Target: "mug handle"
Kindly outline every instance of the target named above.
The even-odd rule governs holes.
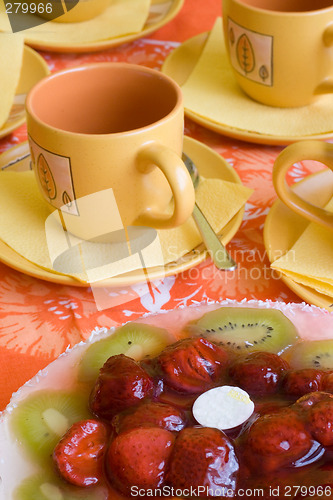
[[[145,174],[150,172],[153,168],[158,167],[164,174],[170,186],[173,195],[174,205],[174,212],[170,215],[155,213],[144,213],[136,220],[136,224],[162,229],[172,228],[183,224],[192,214],[195,202],[195,196],[194,187],[190,176],[181,158],[172,150],[158,143],[148,143],[139,152],[137,158],[137,166],[139,171]]]
[[[287,172],[294,163],[305,160],[314,160],[323,163],[333,171],[333,145],[320,141],[311,140],[294,143],[288,146],[282,151],[276,159],[273,169],[273,185],[280,199],[291,209],[309,220],[320,224],[333,231],[333,213],[312,204],[297,195],[287,184],[285,178]]]

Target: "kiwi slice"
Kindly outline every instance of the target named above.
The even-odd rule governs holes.
[[[88,409],[86,395],[69,392],[57,391],[39,391],[28,397],[13,410],[11,421],[12,430],[15,435],[16,439],[20,441],[26,450],[35,458],[43,461],[51,455],[56,444],[62,436],[74,422],[82,419],[91,418],[91,414]]]
[[[27,478],[21,482],[14,492],[13,500],[95,500],[105,500],[108,498],[106,489],[97,487],[95,488],[84,489],[68,485],[51,472],[47,472],[43,471]]]
[[[281,311],[274,309],[222,307],[218,309],[207,313],[200,319],[196,322],[189,325],[188,328],[192,334],[203,336],[221,345],[239,352],[266,351],[280,354],[293,345],[298,337],[296,328],[293,324]]]
[[[140,360],[149,355],[154,356],[160,353],[173,340],[170,334],[167,330],[144,324],[130,322],[116,330],[111,336],[94,343],[87,349],[80,363],[78,376],[79,380],[86,382],[96,380],[100,369],[109,357],[120,354],[124,354],[136,360]]]
[[[307,368],[312,368],[324,370],[333,370],[333,338],[332,340],[302,341],[296,344],[284,356],[292,367],[296,369]]]

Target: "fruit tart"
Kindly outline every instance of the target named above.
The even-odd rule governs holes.
[[[239,303],[228,301],[222,303],[204,304],[148,316],[106,332],[94,332],[88,342],[79,344],[66,352],[13,395],[11,402],[0,418],[0,496],[9,500],[103,500],[139,497],[201,497],[320,498],[330,498],[333,494],[333,315],[318,308],[303,305],[251,301]]]

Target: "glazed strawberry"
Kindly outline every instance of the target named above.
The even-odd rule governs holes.
[[[56,446],[53,453],[53,459],[56,469],[62,478],[68,482],[77,486],[85,487],[97,484],[103,477],[104,458],[108,443],[108,439],[109,431],[105,424],[100,421],[90,419],[77,422],[72,425]]]
[[[251,395],[267,395],[275,393],[279,388],[282,377],[285,372],[289,367],[288,363],[279,356],[272,353],[257,351],[244,356],[240,356],[230,367],[229,374],[233,382]]]
[[[118,414],[112,419],[112,424],[117,433],[138,427],[160,427],[170,431],[179,431],[185,427],[186,420],[184,413],[180,410],[170,405],[157,402],[153,402],[149,402],[143,403],[134,408]]]
[[[316,369],[306,368],[307,369],[291,370],[287,372],[283,380],[283,387],[284,391],[287,395],[299,397],[309,393],[322,390],[324,372]]]
[[[133,494],[132,486],[143,490],[159,488],[164,484],[166,468],[176,435],[162,428],[144,427],[146,428],[136,428],[123,432],[113,439],[107,452],[106,459],[106,468],[107,474],[111,483],[117,490],[126,495]]]
[[[322,390],[333,394],[333,372],[329,372],[331,373],[326,373],[323,378],[323,381]]]
[[[152,395],[154,386],[153,380],[137,362],[126,356],[121,354],[110,357],[103,366],[90,396],[90,407],[93,413],[100,417],[108,420],[118,413],[141,402],[145,398]]]
[[[320,401],[331,400],[333,401],[333,395],[327,392],[321,391],[317,391],[315,392],[306,394],[300,398],[294,403],[293,408],[299,412],[302,416],[307,416],[310,409]]]
[[[316,403],[309,411],[308,417],[309,423],[309,428],[312,435],[318,442],[325,446],[333,446],[333,398],[329,399],[323,400]]]
[[[214,496],[224,488],[230,491],[235,491],[239,467],[236,455],[233,447],[230,441],[224,433],[218,429],[205,427],[192,427],[183,429],[177,436],[170,460],[167,480],[174,488],[182,490],[194,488],[200,496]]]
[[[165,384],[175,390],[186,393],[196,393],[201,392],[215,385],[225,374],[229,356],[227,351],[204,338],[188,338],[179,341],[169,346],[161,353],[157,359],[157,363],[161,371],[163,379]]]
[[[285,467],[291,467],[293,463],[301,458],[311,449],[312,443],[311,436],[307,430],[304,421],[296,412],[288,408],[277,413],[264,415],[257,419],[250,428],[245,441],[244,454],[245,460],[252,473],[260,475],[273,472]]]

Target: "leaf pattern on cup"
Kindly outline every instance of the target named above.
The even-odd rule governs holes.
[[[65,190],[62,195],[62,200],[63,204],[67,206],[68,207],[70,207],[72,204],[72,200],[68,193]]]
[[[259,70],[259,74],[260,78],[264,81],[269,77],[269,72],[266,66],[264,65],[262,65]]]
[[[245,74],[249,73],[253,71],[255,67],[255,54],[251,43],[249,39],[246,34],[242,34],[239,38],[237,42],[237,48],[236,46],[237,55],[237,59],[241,69],[243,70]]]
[[[43,154],[40,154],[38,158],[37,165],[37,169],[38,175],[42,189],[49,200],[54,200],[57,195],[57,190],[55,182],[53,177],[52,172]]]

